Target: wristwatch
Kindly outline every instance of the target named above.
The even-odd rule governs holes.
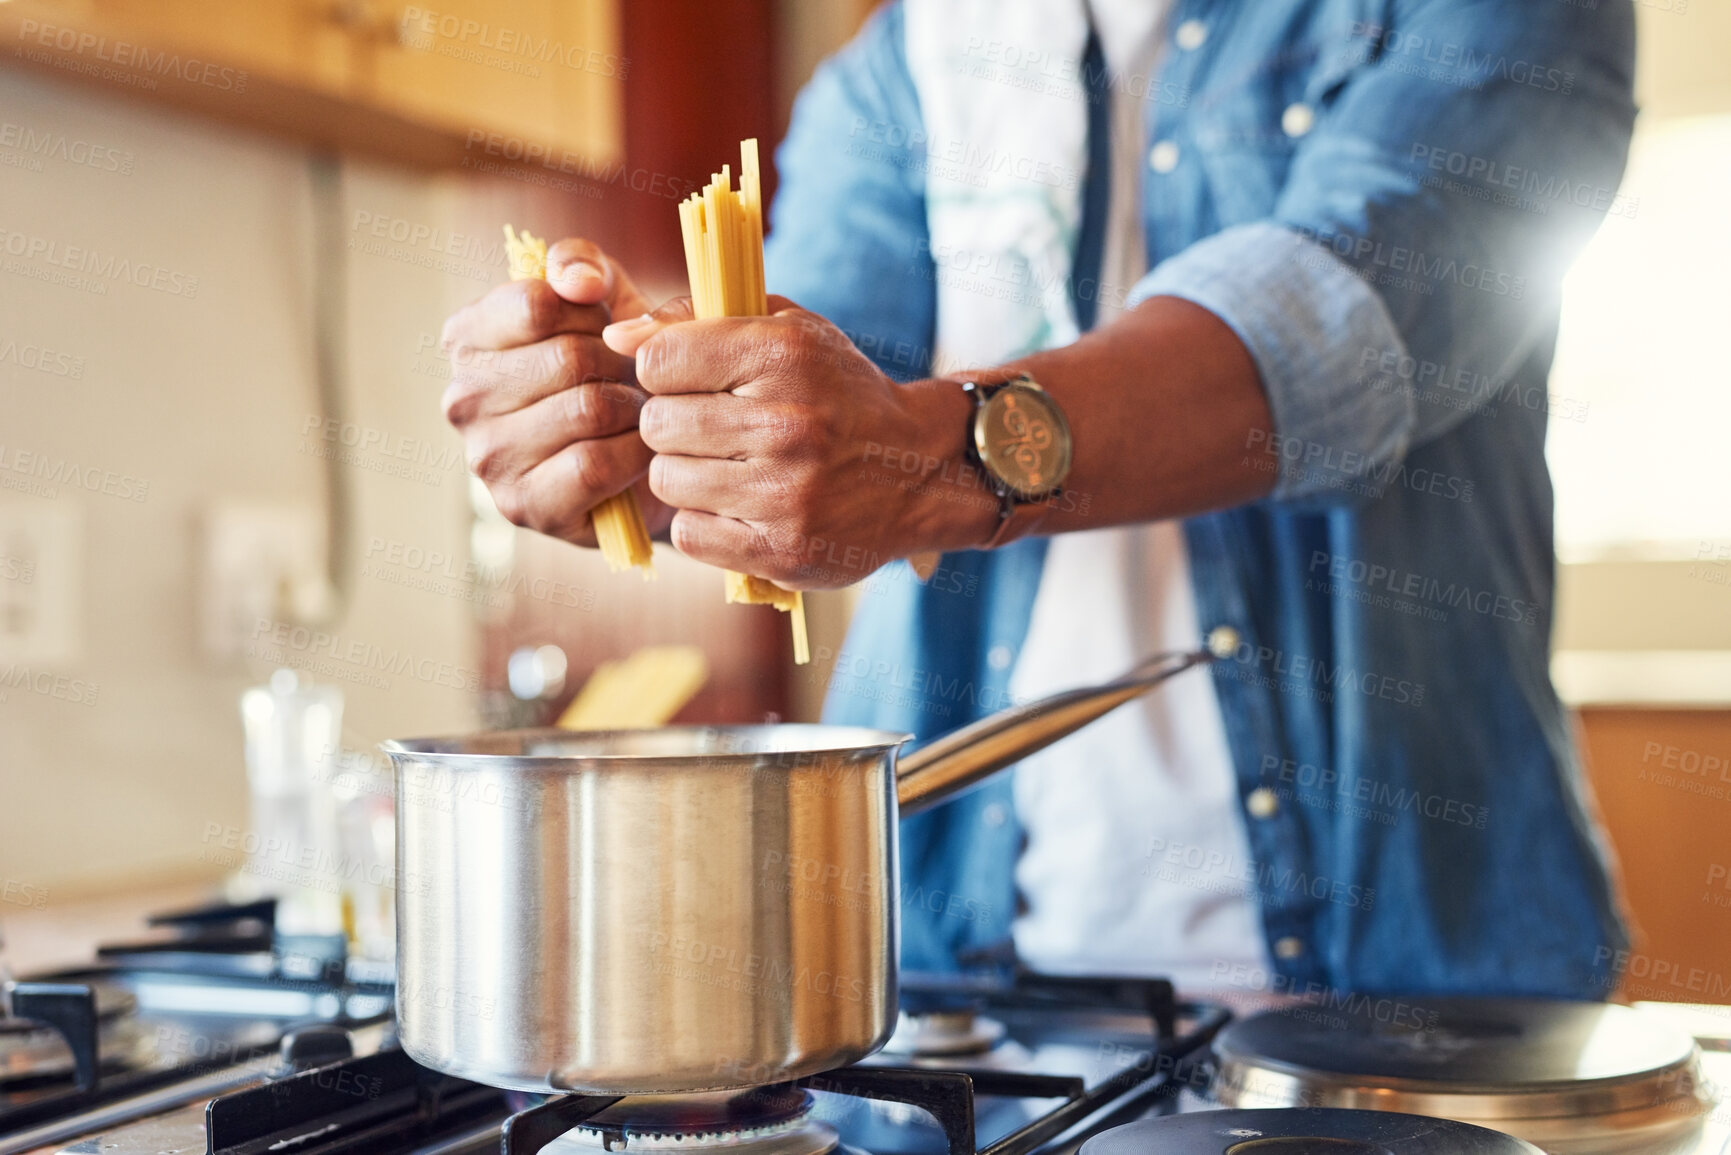
[[[1026,374],[994,385],[965,381],[961,385],[975,406],[965,452],[967,460],[979,470],[983,484],[998,497],[999,506],[998,524],[984,548],[995,548],[1027,534],[1049,513],[1071,468],[1073,444],[1068,423],[1060,406],[1032,377]]]

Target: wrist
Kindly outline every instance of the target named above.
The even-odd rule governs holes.
[[[900,494],[894,544],[897,556],[973,548],[982,545],[991,537],[998,523],[998,502],[968,454],[974,406],[958,379],[932,378],[903,385],[905,445],[885,448],[878,464]]]

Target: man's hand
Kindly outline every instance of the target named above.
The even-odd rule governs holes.
[[[636,356],[636,379],[650,394],[639,416],[642,439],[655,454],[648,479],[654,497],[676,509],[670,539],[683,553],[710,564],[763,577],[791,589],[834,587],[855,583],[886,562],[926,548],[975,544],[989,535],[997,505],[960,467],[969,403],[954,382],[898,385],[875,367],[836,326],[780,297],[770,297],[772,316],[694,321],[683,297],[648,317],[613,324],[606,332],[607,344],[617,353]]]
[[[646,480],[651,454],[637,428],[645,394],[636,386],[632,360],[608,348],[598,336],[612,317],[642,315],[648,306],[620,265],[588,241],[567,238],[550,248],[546,280],[522,280],[501,285],[447,319],[441,340],[453,364],[453,378],[442,399],[446,417],[463,435],[468,466],[486,484],[501,513],[512,522],[582,545],[596,544],[589,511],[603,500],[634,486],[651,534],[666,530],[674,512],[653,497]]]

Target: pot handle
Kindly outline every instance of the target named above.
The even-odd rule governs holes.
[[[1211,631],[1202,650],[1165,653],[1147,659],[1116,680],[1098,686],[1066,691],[991,715],[944,736],[897,760],[898,806],[903,817],[927,809],[1071,733],[1183,671],[1233,654],[1239,646],[1238,633],[1223,625]]]

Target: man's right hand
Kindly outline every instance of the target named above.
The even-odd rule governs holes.
[[[453,364],[453,378],[442,399],[445,416],[463,435],[468,466],[486,485],[502,515],[512,522],[580,545],[596,545],[589,512],[605,499],[633,487],[651,534],[663,534],[675,513],[649,493],[647,473],[652,454],[638,433],[638,414],[646,395],[636,384],[633,360],[609,350],[599,335],[610,319],[640,316],[650,309],[621,266],[589,241],[566,238],[549,249],[546,280],[522,280],[501,285],[446,319],[441,341]]]

